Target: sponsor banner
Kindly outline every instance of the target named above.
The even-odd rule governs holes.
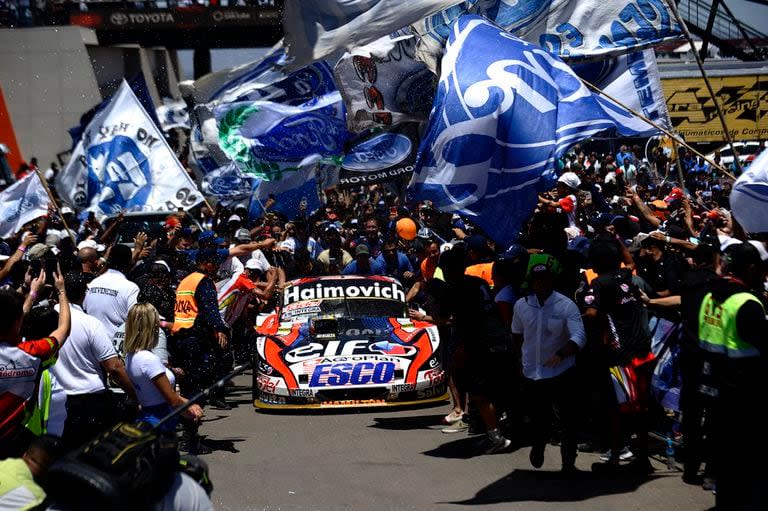
[[[571,66],[577,75],[604,91],[608,95],[618,100],[628,107],[640,113],[668,129],[672,128],[657,66],[655,52],[650,49],[631,53],[611,59],[604,59],[587,63],[578,63]]]
[[[370,43],[392,32],[416,22],[425,16],[439,11],[457,3],[459,0],[409,0],[405,2],[401,0],[285,0],[283,19],[283,25],[289,56],[293,59],[290,66],[299,67],[324,58],[342,49],[350,50]]]
[[[393,180],[405,175],[409,176],[413,172],[418,150],[418,126],[414,124],[408,124],[386,131],[375,133],[366,137],[360,142],[352,146],[343,158],[339,172],[338,187],[344,188]]]
[[[258,6],[250,7],[230,7],[194,9],[184,8],[130,10],[131,9],[104,10],[97,9],[86,12],[78,12],[70,14],[70,24],[99,29],[124,30],[146,30],[169,29],[177,30],[181,26],[187,29],[209,27],[224,28],[228,27],[275,26],[279,24],[279,11],[274,0],[258,0]]]
[[[57,179],[57,190],[64,201],[102,216],[116,214],[122,211],[175,211],[179,208],[188,209],[203,201],[202,195],[168,145],[164,137],[137,99],[127,82],[124,81],[108,106],[99,111],[88,124],[66,167]]]
[[[682,37],[681,30],[664,0],[525,0],[467,0],[459,4],[426,18],[411,26],[420,37],[417,55],[431,70],[437,70],[444,46],[455,20],[465,14],[477,14],[493,22],[505,30],[550,52],[563,58],[580,59],[618,55]]]
[[[513,242],[523,224],[535,208],[538,193],[548,189],[555,179],[555,160],[576,142],[608,130],[627,136],[650,136],[657,130],[604,98],[590,92],[567,64],[544,50],[507,33],[480,16],[462,16],[451,33],[442,63],[442,73],[428,128],[422,139],[418,160],[409,189],[412,198],[419,200],[429,199],[441,210],[467,215],[498,243],[506,246]]]
[[[292,285],[286,288],[283,294],[283,304],[287,305],[294,302],[313,300],[352,298],[381,298],[405,302],[405,294],[401,286],[393,282],[375,282],[371,284],[333,284],[320,281],[311,286]]]
[[[0,238],[7,238],[19,232],[25,224],[47,214],[48,210],[49,200],[47,193],[36,172],[32,172],[27,175],[0,193]]]
[[[350,131],[361,132],[370,128],[394,125],[408,121],[423,122],[427,120],[433,99],[437,78],[423,63],[414,59],[416,44],[415,38],[404,31],[398,31],[370,44],[347,53],[339,60],[334,68],[334,74],[347,110],[347,126]]]
[[[736,140],[761,140],[768,139],[768,75],[748,75],[746,76],[710,77],[715,94],[722,109],[732,138]],[[704,81],[700,78],[675,78],[662,80],[662,86],[666,97],[673,128],[688,142],[727,142],[714,104],[709,94]]]

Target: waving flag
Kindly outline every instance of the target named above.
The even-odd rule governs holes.
[[[442,73],[427,131],[422,140],[410,191],[415,198],[432,200],[439,209],[468,215],[498,242],[509,244],[517,235],[520,227],[534,209],[537,192],[547,189],[554,180],[555,160],[573,144],[604,130],[613,129],[626,136],[642,136],[656,133],[655,129],[604,99],[592,94],[565,63],[540,48],[511,35],[479,16],[462,16],[454,26],[442,62]]]
[[[270,210],[282,213],[291,220],[301,215],[307,216],[318,210],[321,206],[318,191],[317,169],[315,165],[290,172],[286,172],[284,177],[280,180],[274,181],[261,181],[255,186],[248,217],[255,218],[263,215],[265,206],[269,198],[274,198],[275,202]]]
[[[372,42],[392,32],[416,22],[423,17],[460,2],[457,0],[286,0],[283,18],[283,25],[288,54],[293,59],[289,66],[296,68],[324,58],[342,49],[350,50]]]
[[[411,33],[404,30],[386,36],[370,44],[347,53],[339,60],[334,68],[334,74],[347,110],[347,125],[350,131],[361,132],[370,128],[394,125],[408,121],[426,122],[432,104],[437,77],[421,62],[414,59],[416,40]]]
[[[578,59],[621,54],[682,37],[682,31],[664,0],[467,0],[462,3],[425,18],[411,27],[421,36],[417,55],[431,70],[436,70],[444,45],[454,21],[464,14],[477,14],[483,16],[514,35],[540,46],[551,53],[565,58]]]
[[[764,151],[754,160],[734,184],[730,197],[730,202],[734,215],[746,232],[751,233],[768,233],[768,149]]]
[[[140,103],[126,81],[121,86],[108,105],[99,111],[88,124],[67,165],[56,181],[59,194],[66,202],[94,212],[99,216],[115,214],[123,210],[141,210],[174,211],[181,207],[187,209],[201,202],[203,197],[168,145],[162,134]]]
[[[0,193],[0,238],[9,237],[20,231],[25,224],[39,217],[47,215],[48,210],[49,198],[36,172],[32,172]]]

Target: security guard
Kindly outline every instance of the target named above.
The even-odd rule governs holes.
[[[758,251],[749,242],[731,246],[725,253],[726,276],[713,282],[712,292],[705,295],[699,310],[699,343],[705,358],[703,381],[708,381],[717,391],[712,413],[717,485],[716,508],[726,510],[743,510],[768,509],[768,492],[765,487],[768,474],[764,460],[766,454],[764,424],[759,418],[768,403],[766,387],[762,376],[765,370],[765,355],[768,345],[766,311],[759,297],[764,284],[766,273]]]

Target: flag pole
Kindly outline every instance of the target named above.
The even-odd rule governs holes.
[[[679,136],[626,105],[617,99],[611,96],[601,89],[586,80],[580,79],[586,86],[595,92],[605,97],[617,105],[625,109],[650,125],[656,128],[671,138],[675,142],[683,146],[706,161],[715,168],[719,170],[729,177],[735,180],[736,178],[734,175],[721,166],[715,163],[704,155],[679,138]],[[677,167],[680,167],[679,162]]]
[[[731,148],[731,150],[734,155],[734,162],[737,170],[741,175],[742,169],[741,164],[737,155],[733,140],[727,126],[725,118],[709,78],[705,71],[702,59],[695,47],[693,38],[685,22],[681,16],[674,0],[665,0],[676,19],[682,30],[685,37],[689,44],[710,96],[715,106],[726,140]]]
[[[54,206],[72,242],[74,247],[76,248],[77,244],[75,239],[65,219],[63,214],[61,214],[60,208],[52,192],[49,187],[47,182],[42,174],[42,173],[38,166],[35,170],[36,174],[41,182],[51,202]]]

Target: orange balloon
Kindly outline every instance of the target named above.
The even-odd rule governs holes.
[[[412,240],[416,238],[417,234],[417,225],[412,219],[408,218],[403,218],[398,220],[396,224],[396,231],[399,237],[405,240]]]

